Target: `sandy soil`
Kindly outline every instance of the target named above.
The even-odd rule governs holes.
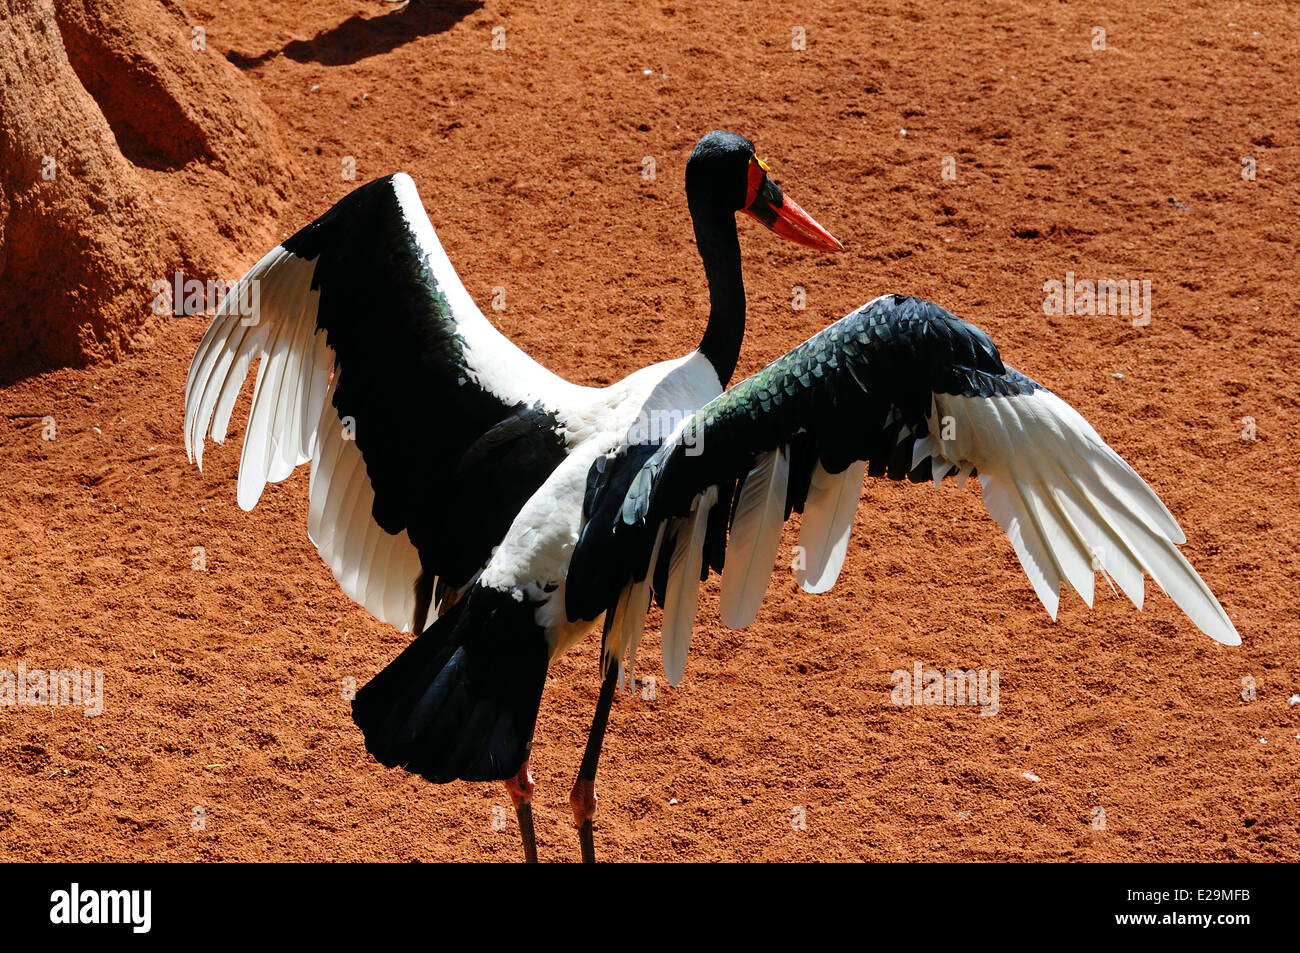
[[[300,170],[282,230],[287,235],[346,192],[342,157],[355,156],[358,181],[401,169],[411,172],[450,256],[485,311],[495,285],[508,292],[501,328],[536,357],[581,383],[600,384],[696,345],[708,307],[681,186],[689,146],[718,125],[750,135],[789,193],[849,246],[838,258],[807,253],[743,225],[751,325],[739,372],[748,374],[853,307],[887,290],[927,296],[990,331],[1008,359],[1073,403],[1150,482],[1187,530],[1186,552],[1234,618],[1245,644],[1227,649],[1200,635],[1151,582],[1144,613],[1101,588],[1093,612],[1070,596],[1055,624],[1045,615],[976,491],[868,484],[845,571],[832,594],[809,597],[781,573],[755,626],[733,633],[716,622],[717,578],[706,586],[685,683],[616,702],[601,768],[598,852],[615,860],[1300,859],[1300,706],[1300,628],[1295,601],[1300,336],[1295,271],[1300,128],[1295,60],[1300,13],[1281,4],[924,3],[578,3],[391,6],[355,0],[276,4],[185,0],[214,54],[239,64],[281,123]],[[342,696],[345,678],[365,682],[405,641],[343,597],[306,538],[306,472],[268,490],[252,515],[235,506],[237,442],[211,451],[201,476],[181,447],[182,381],[205,318],[155,320],[149,347],[110,367],[48,373],[0,391],[0,667],[103,669],[106,708],[96,719],[71,709],[0,708],[0,852],[14,859],[518,859],[515,824],[493,825],[508,803],[499,785],[431,785],[369,760]],[[597,691],[595,635],[552,667],[536,738],[538,842],[545,861],[578,857],[566,800]],[[892,706],[891,672],[914,665],[998,670],[1000,709]],[[1077,277],[1150,280],[1154,313],[1145,328],[1122,316],[1044,316],[1043,282]],[[642,674],[660,674],[655,631],[642,647]],[[791,309],[792,286],[806,287],[808,310]],[[805,28],[807,50],[791,49],[792,28]],[[56,440],[42,440],[43,417],[56,419]]]

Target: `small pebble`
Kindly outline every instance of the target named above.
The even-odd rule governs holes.
[[[1037,782],[1042,781],[1040,777],[1030,772],[1022,772],[1022,776],[1028,780],[1033,782]]]

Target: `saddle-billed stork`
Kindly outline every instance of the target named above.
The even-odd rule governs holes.
[[[536,364],[487,321],[458,278],[407,175],[397,174],[363,185],[261,259],[224,301],[193,356],[186,387],[185,441],[201,468],[205,435],[220,444],[252,361],[260,360],[238,473],[237,502],[249,511],[266,486],[310,462],[308,534],[345,592],[380,620],[420,635],[356,695],[352,712],[374,757],[439,782],[505,780],[517,809],[527,860],[534,860],[529,753],[548,664],[603,620],[602,687],[586,751],[571,796],[585,860],[592,860],[596,765],[615,686],[633,661],[651,598],[663,605],[663,665],[671,685],[683,678],[700,583],[712,569],[721,573],[721,621],[736,628],[752,622],[767,589],[784,521],[800,511],[798,583],[810,593],[831,588],[846,554],[864,475],[918,481],[978,476],[988,511],[1007,533],[1035,592],[1054,619],[1064,581],[1091,606],[1098,568],[1141,609],[1147,572],[1204,633],[1227,645],[1240,643],[1231,620],[1177,548],[1186,538],[1155,494],[1070,405],[1003,362],[988,335],[934,304],[894,293],[874,299],[728,390],[744,334],[745,304],[736,213],[745,212],[785,238],[817,250],[843,247],[773,183],[749,139],[717,130],[702,137],[686,164],[687,199],[712,304],[700,347],[684,357],[643,368],[607,388],[578,387]],[[238,306],[256,283],[258,312],[247,318]]]

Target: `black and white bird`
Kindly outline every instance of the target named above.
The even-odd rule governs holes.
[[[663,605],[662,654],[667,679],[675,686],[684,675],[700,581],[720,571],[722,623],[741,628],[755,620],[772,574],[784,521],[800,512],[798,584],[811,593],[832,587],[845,557],[865,475],[913,481],[978,478],[988,510],[1007,534],[1035,592],[1054,619],[1064,581],[1091,606],[1098,569],[1140,609],[1148,573],[1203,632],[1225,645],[1240,643],[1232,622],[1177,547],[1186,537],[1152,490],[1063,399],[1005,364],[987,334],[934,304],[895,293],[876,298],[728,390],[744,334],[745,304],[736,213],[745,211],[782,237],[821,251],[843,247],[775,185],[748,138],[715,130],[699,140],[686,166],[686,195],[712,302],[700,347],[684,357],[646,367],[603,389],[573,385],[527,357],[485,318],[454,272],[409,177],[398,173],[360,187],[259,261],[224,301],[193,357],[186,388],[185,441],[200,467],[206,436],[221,443],[252,362],[260,360],[238,472],[238,504],[251,511],[267,485],[310,463],[309,536],[346,594],[382,621],[419,636],[356,695],[352,712],[374,757],[439,782],[505,780],[516,805],[527,859],[534,860],[529,752],[549,663],[603,622],[603,682],[588,744],[571,799],[586,861],[592,859],[596,764],[616,684],[633,662],[651,599]]]

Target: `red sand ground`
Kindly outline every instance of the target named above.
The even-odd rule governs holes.
[[[976,492],[869,483],[846,567],[832,594],[808,597],[779,573],[756,625],[735,633],[716,623],[716,578],[706,586],[686,681],[654,701],[618,698],[601,768],[598,852],[614,860],[1300,859],[1300,706],[1300,627],[1295,606],[1298,404],[1295,257],[1300,129],[1294,46],[1300,14],[1282,4],[1103,4],[845,2],[708,4],[580,3],[391,8],[355,0],[273,4],[192,0],[213,56],[232,53],[280,121],[301,171],[282,230],[290,233],[346,192],[340,157],[356,156],[359,181],[402,168],[413,174],[446,248],[485,310],[495,285],[508,289],[502,329],[543,362],[583,383],[600,384],[695,345],[708,307],[680,184],[690,144],[716,125],[749,134],[789,192],[849,246],[838,258],[801,251],[743,224],[751,323],[740,371],[748,374],[844,312],[888,289],[927,296],[991,331],[1007,358],[1067,398],[1152,483],[1188,532],[1186,552],[1234,618],[1245,643],[1231,650],[1202,637],[1150,582],[1145,613],[1100,588],[1095,612],[1069,597],[1056,624],[1047,619]],[[305,536],[306,473],[270,489],[253,515],[237,509],[233,484],[242,425],[199,475],[181,448],[182,382],[205,318],[155,321],[149,348],[114,366],[46,374],[0,391],[0,667],[102,667],[107,697],[102,717],[42,708],[0,709],[0,851],[19,859],[518,859],[515,823],[493,830],[494,809],[509,805],[497,785],[431,785],[369,760],[340,693],[343,678],[366,681],[405,641],[342,596]],[[595,636],[553,666],[536,740],[538,839],[543,860],[577,858],[566,800],[597,690]],[[1150,279],[1155,312],[1148,328],[1119,317],[1043,317],[1042,283],[1065,275]],[[1001,711],[890,705],[890,672],[914,664],[999,670]],[[642,651],[641,673],[660,675],[654,631]],[[436,422],[411,421],[412,439],[436,439]],[[808,310],[791,310],[791,286],[807,287]],[[1091,50],[1092,27],[1105,26],[1108,50]],[[206,548],[207,572],[191,570],[193,546]],[[956,157],[957,181],[942,180],[942,156]],[[42,416],[56,418],[57,440],[41,440]],[[791,50],[792,27],[806,28],[807,50]],[[1244,155],[1257,158],[1257,180],[1241,178]],[[507,50],[490,49],[495,26],[506,27]],[[1257,421],[1257,440],[1241,440],[1244,416]],[[645,155],[656,159],[657,181],[640,176]]]

